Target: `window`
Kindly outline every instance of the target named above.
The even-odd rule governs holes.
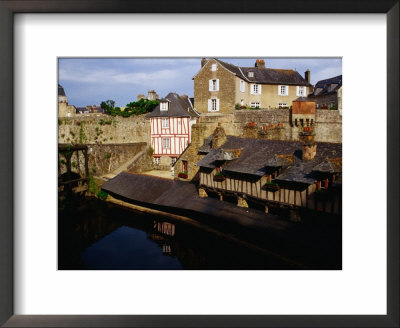
[[[188,172],[188,161],[184,160],[182,162],[182,171],[184,172]]]
[[[284,85],[279,85],[278,88],[278,94],[280,95],[284,95],[284,96],[288,95],[288,86]]]
[[[168,109],[168,102],[161,102],[160,105],[160,110],[163,111],[167,111]]]
[[[288,103],[279,103],[278,106],[280,109],[284,108],[288,108]]]
[[[208,111],[210,112],[219,111],[219,99],[209,99],[208,102]]]
[[[302,86],[297,86],[296,90],[297,92],[296,91],[297,96],[301,97],[305,97],[306,95],[306,87]]]
[[[209,91],[218,91],[219,89],[219,79],[212,79],[214,80],[209,80]]]
[[[248,77],[254,77],[254,72],[250,71],[248,73]]]
[[[176,157],[171,157],[171,166],[172,166],[176,163],[177,159]]]
[[[167,118],[162,118],[162,128],[169,128],[169,119]]]
[[[261,85],[256,84],[252,84],[251,87],[251,94],[261,94]]]
[[[217,69],[217,64],[212,64],[211,69],[212,71],[216,71]]]
[[[242,80],[240,80],[240,90],[241,92],[245,92],[245,82]]]
[[[170,138],[162,138],[162,141],[163,149],[169,149],[170,147]]]
[[[260,108],[260,102],[251,102],[251,108]]]
[[[160,163],[160,157],[156,157],[152,158],[154,159],[154,164],[159,165]]]
[[[210,108],[214,111],[218,110],[217,109],[217,103],[216,99],[212,99],[212,108]]]

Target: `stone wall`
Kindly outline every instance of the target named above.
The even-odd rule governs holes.
[[[118,116],[114,117],[108,115],[98,114],[93,114],[86,116],[82,116],[59,118],[58,123],[59,132],[58,139],[58,143],[89,144],[103,144],[132,143],[145,142],[150,143],[150,121],[145,119],[145,115],[132,116],[127,118]]]
[[[315,119],[316,124],[314,128],[315,134],[316,134],[315,139],[316,141],[325,142],[329,142],[342,143],[342,116],[339,110],[325,110],[317,109],[316,112],[316,121]]]
[[[151,166],[151,154],[150,157],[150,162],[143,161],[143,163],[137,162],[141,165],[134,166],[130,161],[133,161],[138,154],[146,151],[147,144],[143,142],[139,143],[113,144],[88,144],[89,174],[91,174],[99,176],[110,173],[117,169],[121,166],[125,164],[130,167],[130,171],[143,169],[144,166],[147,167]],[[72,172],[78,173],[81,177],[85,177],[85,162],[83,153],[75,151],[72,156],[71,160],[72,166]],[[65,158],[63,155],[59,155],[59,174],[62,174],[66,172]],[[77,155],[77,154],[79,154],[79,159]]]

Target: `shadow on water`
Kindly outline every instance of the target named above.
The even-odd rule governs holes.
[[[299,269],[274,256],[248,248],[192,226],[160,217],[133,211],[94,199],[77,199],[67,198],[60,202],[58,232],[58,269],[63,270],[146,270],[213,269],[217,270],[234,269],[238,270],[245,269]]]

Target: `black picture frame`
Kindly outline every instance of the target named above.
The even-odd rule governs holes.
[[[81,1],[67,0],[40,0],[36,1],[0,0],[0,145],[1,149],[0,162],[0,316],[0,323],[6,327],[329,327],[399,327],[399,154],[399,0],[393,0],[307,0],[274,0],[270,1],[250,0],[226,0],[222,1],[206,0],[192,2],[180,0],[154,0],[150,1],[104,0]],[[17,173],[13,169],[13,18],[15,13],[123,13],[300,13],[385,13],[387,17],[387,188],[387,315],[329,315],[325,316],[299,315],[288,316],[272,315],[248,315],[232,316],[216,315],[210,316],[166,315],[120,315],[116,316],[62,315],[14,315],[13,306],[13,212],[14,200],[13,177]]]

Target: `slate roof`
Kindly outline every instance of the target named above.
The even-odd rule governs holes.
[[[329,158],[327,159],[315,167],[314,168],[313,170],[315,171],[333,173],[341,173],[342,171],[342,158]]]
[[[342,86],[342,75],[341,75],[327,79],[318,81],[315,86],[313,94],[310,96],[313,97],[323,95],[335,92]]]
[[[66,96],[64,89],[59,83],[58,86],[58,96]]]
[[[180,97],[178,94],[170,92],[165,98],[161,99],[161,102],[165,101],[169,101],[169,107],[167,111],[160,111],[160,104],[155,107],[153,111],[146,115],[146,118],[157,117],[198,117],[197,113],[193,109],[190,102],[188,99]]]
[[[315,182],[313,172],[315,167],[329,158],[341,158],[342,154],[342,145],[331,143],[317,143],[317,155],[312,161],[302,161],[302,142],[269,140],[251,139],[228,136],[226,142],[218,149],[211,149],[207,144],[209,137],[199,151],[206,152],[207,148],[209,153],[196,164],[199,166],[209,168],[214,168],[220,159],[224,149],[242,149],[240,156],[236,159],[225,162],[224,171],[251,175],[260,177],[264,175],[268,166],[281,166],[285,168],[281,174],[275,180],[289,181],[310,184]]]
[[[258,83],[263,84],[277,84],[294,85],[298,85],[311,86],[297,71],[290,69],[278,69],[268,68],[246,67],[241,67],[230,64],[215,58],[214,58],[217,62],[228,70],[242,79],[248,82]],[[247,73],[250,71],[254,72],[254,77],[249,77]]]

